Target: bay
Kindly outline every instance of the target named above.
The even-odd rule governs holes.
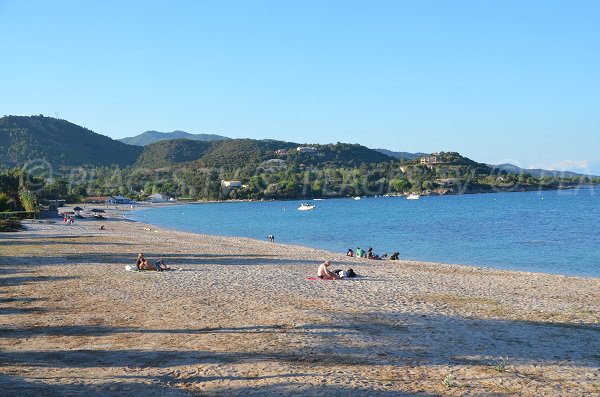
[[[267,235],[273,234],[276,242],[302,245],[343,253],[349,248],[371,248],[379,255],[399,251],[401,259],[408,259],[578,276],[600,277],[600,189],[581,188],[573,190],[422,197],[418,200],[408,200],[402,197],[385,197],[354,199],[329,199],[311,202],[317,207],[310,211],[297,211],[302,201],[232,202],[164,206],[133,212],[132,219],[172,229],[215,235],[246,237],[265,240]]]

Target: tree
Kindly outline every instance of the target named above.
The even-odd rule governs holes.
[[[409,181],[405,179],[393,179],[390,181],[390,185],[394,191],[399,192],[403,192],[408,191],[411,187],[411,185]]]
[[[66,197],[68,193],[68,185],[66,181],[58,179],[50,183],[45,186],[44,187],[41,192],[41,197],[47,199],[60,199]]]
[[[24,210],[28,212],[34,212],[36,209],[37,203],[37,199],[35,195],[30,191],[22,187],[19,191],[19,199]]]
[[[14,175],[10,173],[0,174],[0,190],[10,196],[15,196],[18,194],[19,182],[19,175]]]
[[[0,212],[2,212],[10,210],[10,198],[4,193],[0,193]]]

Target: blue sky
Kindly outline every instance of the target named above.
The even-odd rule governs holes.
[[[146,130],[170,131],[178,129],[194,133],[215,133],[231,137],[270,138],[306,143],[350,142],[402,151],[458,151],[478,161],[494,163],[511,162],[526,167],[541,167],[600,173],[600,1],[282,1],[50,1],[0,0],[0,114],[41,114],[63,118],[114,138],[136,135]]]

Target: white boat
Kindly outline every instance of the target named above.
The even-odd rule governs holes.
[[[352,199],[356,200],[360,200],[362,198],[359,196],[357,196]]]
[[[407,196],[407,199],[412,200],[416,200],[420,199],[420,195],[415,193],[411,193],[411,194]]]
[[[303,211],[311,210],[315,209],[316,206],[306,203],[302,203],[298,209],[298,210]]]

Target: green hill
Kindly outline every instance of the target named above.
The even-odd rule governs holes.
[[[134,137],[127,137],[118,140],[129,145],[144,146],[161,141],[177,139],[184,139],[210,142],[230,139],[223,136],[212,134],[193,134],[177,130],[172,132],[147,131]]]
[[[7,116],[0,118],[0,167],[10,167],[21,166],[29,160],[42,159],[56,167],[89,165],[100,166],[118,165],[123,166],[134,164],[143,148],[125,144],[64,120],[40,116]]]
[[[280,149],[289,149],[297,147],[298,144],[288,142],[269,140],[237,139],[233,139],[214,143],[209,151],[199,160],[199,164],[205,167],[217,167],[236,168],[256,164],[269,159],[275,158],[275,152]]]
[[[145,167],[158,168],[192,161],[200,159],[213,145],[209,142],[197,141],[185,139],[174,139],[170,140],[161,141],[145,146],[136,164],[137,167]]]
[[[302,153],[297,150],[300,145],[296,143],[270,140],[233,139],[213,143],[211,148],[199,159],[199,164],[206,167],[219,167],[234,168],[252,165],[258,165],[262,162],[276,158],[280,158],[288,163],[299,164],[318,167],[323,166],[358,166],[365,163],[377,163],[395,161],[397,159],[357,144],[349,144],[341,143],[325,145],[309,145],[316,151],[307,153]],[[282,150],[286,153],[277,156],[277,150]]]
[[[314,165],[348,166],[356,167],[366,163],[380,163],[394,161],[398,161],[395,158],[377,151],[358,144],[338,143],[334,144],[318,145],[313,146],[318,149],[318,154],[315,158]]]

